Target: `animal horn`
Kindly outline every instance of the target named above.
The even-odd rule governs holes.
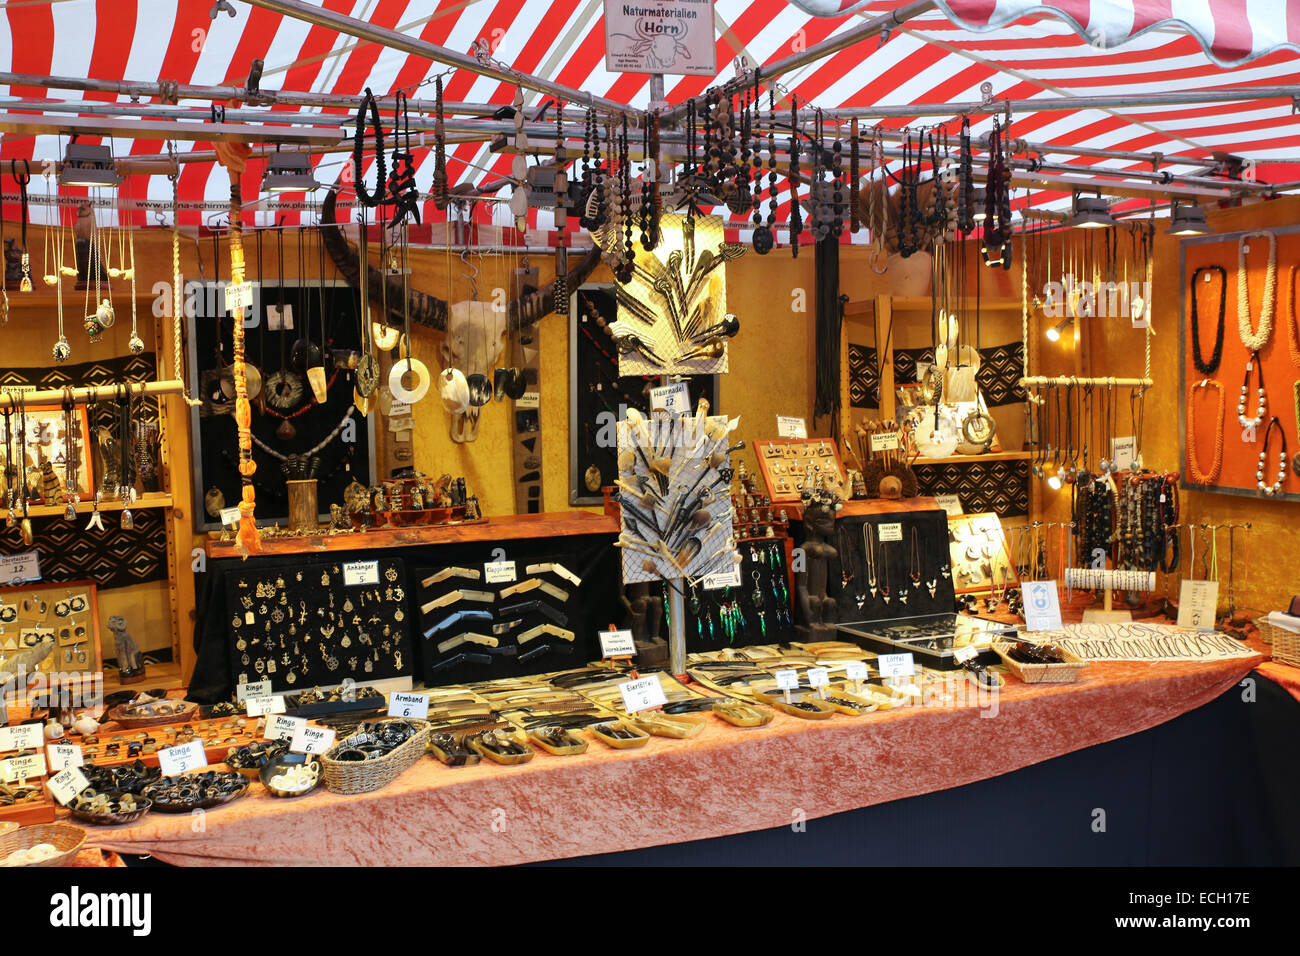
[[[320,233],[326,249],[339,272],[353,288],[359,288],[361,264],[358,253],[349,245],[337,223],[335,216],[337,188],[331,188],[322,204]],[[446,332],[449,304],[444,300],[408,287],[411,321],[415,324]],[[401,326],[404,320],[402,283],[400,277],[384,276],[379,269],[369,266],[369,294],[373,304],[382,305],[382,283],[388,282],[387,294],[390,324]]]
[[[529,293],[510,304],[508,314],[508,329],[512,331],[532,325],[551,312],[552,285],[548,284]],[[567,273],[566,288],[575,291],[593,272],[601,260],[601,250],[594,245],[584,257]]]

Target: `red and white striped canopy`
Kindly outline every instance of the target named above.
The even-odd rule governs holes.
[[[1028,0],[945,0],[942,7],[901,24],[887,38],[863,42],[780,78],[801,101],[823,108],[979,101],[983,83],[1000,99],[1199,90],[1225,86],[1297,84],[1300,78],[1296,0],[1057,0],[1053,7]],[[415,89],[444,68],[436,63],[235,1],[236,16],[208,17],[214,0],[25,0],[0,10],[0,68],[14,73],[242,86],[253,58],[265,59],[261,88],[357,95],[368,85],[377,93]],[[495,59],[527,72],[644,109],[649,99],[648,76],[605,72],[602,0],[321,0],[326,8],[468,54],[480,38],[490,42]],[[1015,116],[1014,135],[1034,142],[1204,157],[1227,152],[1259,163],[1257,177],[1276,182],[1300,179],[1295,167],[1263,161],[1300,162],[1300,130],[1289,98],[1182,106],[1026,111]],[[733,76],[735,60],[765,64],[903,5],[903,0],[869,0],[836,17],[815,15],[840,8],[840,0],[717,0],[715,11],[719,80]],[[453,181],[491,181],[509,173],[509,159],[473,143],[449,151]],[[508,104],[515,89],[495,79],[458,71],[445,79],[447,100]],[[228,195],[228,175],[211,162],[185,164],[178,187],[182,200],[224,200]],[[53,159],[64,147],[57,137],[9,134],[0,148],[0,159]],[[127,97],[23,87],[4,90],[10,96],[113,102]],[[169,200],[172,187],[164,177],[133,176],[121,193]],[[676,103],[718,82],[706,77],[668,77],[666,98]],[[163,141],[117,139],[111,144],[116,155],[156,155],[167,150]],[[346,156],[338,153],[319,160],[317,181],[335,182]],[[424,191],[431,185],[433,160],[422,151],[416,180]],[[1123,164],[1048,153],[1048,162]],[[210,144],[180,142],[178,150],[209,149]],[[898,118],[883,124],[896,129],[909,123]],[[425,218],[443,218],[429,204]],[[1194,172],[1200,162],[1171,169]],[[545,98],[529,92],[529,104]],[[248,172],[261,176],[256,160]]]

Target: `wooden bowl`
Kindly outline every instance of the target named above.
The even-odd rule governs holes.
[[[771,711],[764,710],[739,701],[716,702],[711,709],[714,715],[732,725],[743,728],[763,726],[771,722],[774,716]]]
[[[258,779],[273,796],[280,798],[293,798],[307,795],[320,786],[323,777],[320,764],[314,755],[295,753],[288,753],[272,759],[261,767]],[[285,790],[273,784],[272,780],[282,770],[290,767],[312,765],[316,769],[315,783],[303,790]]]
[[[613,720],[589,726],[588,730],[598,739],[609,746],[616,749],[633,749],[643,747],[650,740],[650,735],[644,731],[619,720]],[[609,736],[600,729],[600,727],[614,725],[635,735],[632,739],[621,739]]]
[[[69,811],[72,817],[84,822],[99,826],[132,824],[137,821],[151,809],[152,803],[147,799],[133,794],[136,803],[140,805],[136,810],[125,812],[93,813],[69,807]],[[106,795],[115,800],[121,797],[122,793],[114,792]]]

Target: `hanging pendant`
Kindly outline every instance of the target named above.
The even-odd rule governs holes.
[[[291,441],[296,435],[296,430],[288,418],[282,420],[281,424],[276,428],[275,433],[276,437],[283,441]]]
[[[132,355],[137,355],[142,354],[145,348],[145,344],[134,329],[133,330],[128,342],[128,349]]]
[[[937,587],[937,579],[928,581],[926,585],[932,599],[936,597]]]
[[[60,335],[59,339],[52,348],[52,354],[56,362],[62,363],[67,361],[70,357],[71,353],[71,348],[65,336]]]
[[[120,523],[123,530],[133,530],[133,516],[128,506],[124,508],[121,515],[121,519]]]

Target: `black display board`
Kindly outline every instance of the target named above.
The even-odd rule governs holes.
[[[660,376],[618,376],[618,353],[611,336],[591,317],[596,313],[609,326],[618,319],[618,309],[612,284],[588,284],[580,287],[574,295],[570,326],[570,503],[574,505],[598,505],[603,501],[600,491],[590,491],[584,482],[587,469],[593,465],[600,470],[602,486],[611,485],[617,477],[617,453],[612,426],[602,435],[602,421],[617,421],[629,406],[648,414],[651,388],[661,385]],[[688,384],[692,408],[701,396],[709,400],[711,414],[721,414],[717,398],[717,377],[710,375],[681,376]]]
[[[316,452],[319,512],[326,516],[330,503],[342,503],[344,489],[354,478],[367,487],[372,481],[374,415],[367,418],[352,410],[350,426],[345,420],[353,401],[354,375],[345,369],[332,369],[331,352],[360,349],[356,292],[345,284],[254,283],[254,306],[245,321],[246,362],[260,370],[265,390],[273,384],[272,376],[282,369],[293,370],[293,344],[305,336],[319,349],[323,337],[329,386],[325,404],[313,403],[309,384],[302,378],[303,398],[291,408],[279,413],[266,404],[265,393],[252,401],[253,459],[258,466],[254,481],[257,498],[257,518],[260,523],[285,523],[289,511],[284,463],[278,456],[301,455],[313,450],[338,428],[340,432]],[[223,282],[186,283],[186,300],[194,312],[190,354],[192,380],[200,382],[203,404],[194,412],[195,510],[199,530],[220,530],[220,519],[205,512],[205,496],[211,488],[219,489],[228,507],[241,500],[236,426],[232,400],[221,393],[219,370],[232,362],[233,318],[224,311]],[[291,307],[293,329],[271,328],[267,307]],[[294,435],[286,438],[285,417]]]
[[[740,586],[712,590],[687,587],[684,604],[686,624],[686,650],[691,653],[757,644],[786,643],[797,638],[794,630],[792,605],[793,587],[787,571],[785,552],[786,538],[741,539],[736,548],[742,557],[740,568]],[[739,609],[739,616],[733,617],[738,625],[730,635],[720,618],[723,605]]]

